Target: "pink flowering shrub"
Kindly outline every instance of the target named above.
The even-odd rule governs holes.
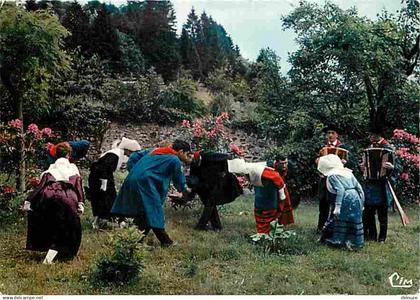
[[[397,181],[397,191],[400,201],[405,202],[414,202],[419,203],[418,193],[419,189],[419,177],[420,157],[419,153],[420,147],[420,139],[415,135],[409,133],[401,129],[395,129],[392,136],[391,142],[396,148],[396,155],[400,165],[400,172]]]
[[[0,150],[2,163],[0,166],[4,171],[10,174],[14,173],[17,169],[19,164],[19,159],[18,146],[23,140],[24,148],[24,153],[23,160],[25,161],[27,172],[27,180],[30,186],[34,184],[34,180],[31,178],[40,171],[38,165],[42,160],[41,156],[46,153],[45,146],[47,139],[54,137],[52,130],[49,128],[40,129],[37,124],[29,124],[25,131],[21,132],[23,125],[22,121],[20,119],[16,119],[0,125]]]
[[[234,144],[230,136],[226,130],[225,125],[229,120],[229,114],[223,111],[219,116],[214,119],[207,118],[205,119],[198,119],[192,124],[187,120],[183,120],[181,124],[181,133],[184,139],[192,142],[193,150],[198,151],[219,152],[226,153],[230,152],[235,155],[240,156],[244,156],[244,151]],[[237,176],[240,185],[244,188],[250,185],[244,176]]]
[[[222,152],[226,152],[230,151],[231,138],[226,130],[225,123],[228,122],[229,118],[228,114],[224,111],[221,115],[213,119],[208,118],[195,120],[192,126],[188,120],[183,120],[181,124],[181,128],[182,134],[184,139],[192,141],[193,147],[197,151],[201,150],[208,151]]]

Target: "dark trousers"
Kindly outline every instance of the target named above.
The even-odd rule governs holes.
[[[321,178],[318,186],[319,206],[319,207],[318,230],[321,231],[329,216],[330,212],[331,203],[326,186],[326,178]]]
[[[157,238],[161,243],[161,244],[165,246],[173,244],[172,240],[164,229],[159,228],[155,228],[148,226],[146,222],[146,218],[143,216],[139,216],[135,218],[134,219],[134,223],[138,228],[139,230],[144,231],[144,238],[141,239],[141,243],[151,230],[152,230]]]
[[[204,206],[204,208],[201,216],[197,225],[196,224],[196,229],[202,230],[206,230],[208,222],[210,222],[212,226],[213,230],[221,230],[222,228],[220,218],[218,213],[217,206]]]
[[[376,224],[376,220],[375,216],[377,212],[379,224],[379,241],[385,241],[387,236],[388,218],[388,205],[381,205],[379,206],[366,206],[363,213],[363,217],[364,235],[366,240],[372,240],[377,241],[378,239]]]

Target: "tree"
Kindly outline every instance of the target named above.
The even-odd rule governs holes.
[[[87,53],[90,49],[89,44],[90,41],[89,36],[90,28],[89,23],[89,19],[87,15],[80,4],[75,1],[73,1],[66,10],[65,14],[62,21],[62,25],[67,28],[71,34],[65,40],[67,48],[73,50],[80,46],[83,53]]]
[[[137,45],[140,49],[148,67],[154,67],[157,72],[162,75],[165,80],[173,80],[180,66],[179,44],[176,33],[176,21],[175,12],[171,3],[169,0],[156,1],[152,0],[146,0],[144,1],[128,1],[126,5],[120,8],[121,14],[114,16],[114,22],[118,30],[132,37]]]
[[[63,49],[63,39],[68,36],[68,32],[59,22],[58,18],[47,11],[40,11],[30,12],[14,7],[3,7],[0,13],[0,75],[2,83],[10,94],[14,104],[16,117],[24,122],[23,109],[23,105],[29,103],[29,96],[35,94],[38,96],[38,101],[46,101],[47,97],[50,79],[58,72],[66,68],[69,63],[69,57]],[[22,192],[25,188],[25,180],[24,147],[23,140],[19,150],[20,152],[17,184],[17,188]],[[21,134],[23,134],[23,125],[21,129]]]
[[[140,49],[132,38],[128,35],[117,30],[117,34],[118,38],[119,46],[121,53],[121,64],[120,68],[122,72],[142,73],[146,70],[145,61],[142,53]]]
[[[403,97],[402,89],[406,89],[408,82],[408,77],[413,71],[418,60],[419,16],[420,12],[417,0],[406,0],[406,8],[402,10],[402,15],[398,18],[385,12],[374,21],[358,16],[356,9],[343,10],[331,3],[326,3],[323,7],[303,1],[292,13],[283,19],[284,28],[292,28],[298,35],[297,41],[300,48],[288,58],[293,66],[289,74],[295,86],[306,94],[305,101],[309,106],[316,109],[319,118],[326,120],[354,112],[362,114],[366,111],[368,116],[368,126],[372,129],[394,128],[401,125],[401,118],[395,119],[390,119],[390,109],[397,104],[400,105],[410,100]],[[358,130],[354,124],[343,122],[342,127],[349,127],[354,131]]]
[[[120,60],[121,56],[121,52],[118,43],[118,37],[116,29],[112,23],[111,15],[106,9],[105,5],[101,5],[100,7],[95,10],[97,14],[93,22],[91,30],[91,52],[96,53],[112,67],[115,67],[115,64]]]
[[[198,46],[200,43],[202,30],[200,21],[198,17],[195,12],[194,7],[188,15],[187,22],[183,26],[181,37],[181,45],[182,61],[185,67],[190,70],[195,78],[203,78],[203,68],[201,59],[200,54],[198,50]]]
[[[200,19],[196,14],[193,7],[183,27],[180,42],[182,61],[184,66],[192,71],[194,77],[203,80],[214,70],[223,66],[227,63],[235,70],[239,70],[242,66],[236,68],[236,64],[241,61],[237,60],[240,56],[239,47],[235,46],[223,27],[204,12],[201,14]]]

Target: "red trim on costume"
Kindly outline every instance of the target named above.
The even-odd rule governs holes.
[[[201,151],[195,151],[193,156],[195,161],[198,161],[199,160],[201,155]]]
[[[378,144],[383,145],[389,144],[389,143],[384,137],[380,142],[380,143]]]
[[[56,147],[55,145],[51,145],[48,150],[51,157],[55,158],[56,156]]]
[[[290,196],[287,188],[286,186],[285,191],[286,199],[282,201],[279,201],[279,213],[278,222],[283,225],[294,224],[293,208],[292,206]]]
[[[284,182],[278,172],[270,168],[265,168],[261,176],[266,179],[270,180],[280,189],[284,187]]]
[[[151,154],[154,155],[177,155],[177,152],[173,149],[170,147],[160,147],[162,148],[157,148],[154,150],[153,150]]]
[[[338,147],[343,144],[342,143],[339,139],[335,140],[337,141],[336,145],[334,145],[327,140],[328,141],[324,144],[327,146],[332,147]]]

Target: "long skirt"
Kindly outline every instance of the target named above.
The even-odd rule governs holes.
[[[77,255],[81,242],[81,225],[79,216],[66,202],[59,198],[43,198],[28,214],[28,228],[26,249],[36,251],[47,251],[51,249],[58,251],[57,258],[62,259],[69,259]]]
[[[364,244],[364,235],[362,218],[361,209],[358,202],[343,201],[340,213],[338,217],[331,214],[328,219],[323,228],[321,240],[332,246],[338,246],[336,247],[345,246],[355,248],[362,248]]]
[[[116,189],[113,177],[110,179],[108,179],[106,191],[101,190],[100,187],[101,183],[99,179],[92,171],[88,179],[89,185],[89,194],[87,198],[91,203],[93,216],[98,217],[102,219],[109,219],[111,216],[111,210],[117,195]]]

